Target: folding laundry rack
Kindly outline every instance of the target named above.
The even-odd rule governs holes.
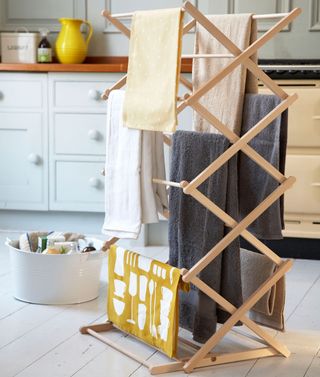
[[[190,92],[177,99],[181,102],[176,109],[179,114],[188,105],[229,139],[232,145],[197,176],[191,181],[174,182],[156,179],[153,181],[158,183],[181,188],[185,194],[190,195],[223,221],[227,227],[231,228],[230,232],[207,252],[190,270],[182,269],[181,272],[183,281],[190,282],[207,295],[232,316],[200,347],[187,339],[179,338],[181,342],[191,347],[195,352],[191,358],[175,359],[171,362],[158,365],[153,365],[98,333],[114,328],[113,324],[109,322],[82,327],[80,331],[84,334],[90,334],[114,348],[148,367],[151,374],[158,374],[182,370],[189,373],[198,368],[239,361],[281,355],[286,357],[290,356],[290,351],[276,339],[271,336],[245,315],[255,304],[292,266],[292,260],[283,260],[246,229],[254,221],[288,189],[296,182],[294,177],[286,177],[247,144],[293,103],[297,98],[296,94],[289,95],[261,70],[250,58],[261,47],[297,17],[302,11],[298,8],[293,9],[290,13],[266,15],[253,15],[257,19],[281,19],[263,35],[242,51],[195,7],[188,1],[183,4],[182,11],[187,12],[193,19],[184,26],[183,35],[191,30],[198,22],[228,50],[231,54],[187,55],[193,58],[213,57],[218,58],[227,57],[231,58],[229,64],[196,91],[192,92],[192,83],[183,76],[180,76],[180,81]],[[201,97],[217,84],[241,63],[249,70],[275,94],[281,98],[282,102],[244,135],[240,137],[234,133],[224,124],[198,102]],[[198,190],[199,186],[240,150],[248,156],[279,182],[279,186],[242,220],[238,222],[221,209]],[[277,265],[276,270],[238,309],[196,276],[211,262],[234,240],[240,235],[254,246]],[[253,338],[266,346],[233,353],[216,353],[211,351],[239,320],[260,338]],[[106,9],[101,13],[118,29],[130,39],[130,31],[119,19],[129,17],[133,14],[112,15]],[[126,82],[126,75],[104,92],[103,98],[107,99],[110,91],[121,88]],[[111,244],[116,242],[118,238],[113,238],[105,243],[105,251],[109,248]],[[164,142],[170,145],[171,141],[168,136],[164,136]]]

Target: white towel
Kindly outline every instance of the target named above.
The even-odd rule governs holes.
[[[159,221],[158,212],[162,213],[168,206],[165,185],[152,184],[152,178],[165,179],[165,173],[162,134],[154,132],[127,128],[122,125],[122,111],[125,91],[115,90],[109,94],[107,113],[106,148],[105,181],[105,217],[102,232],[110,237],[127,238],[137,238],[142,225]]]

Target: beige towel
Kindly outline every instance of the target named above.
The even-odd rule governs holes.
[[[241,65],[234,70],[201,98],[200,103],[204,106],[239,136],[241,127],[243,101],[245,92],[257,93],[257,81],[251,73],[246,74],[246,69]],[[250,14],[233,14],[231,15],[221,15],[207,16],[212,23],[217,27],[242,50],[248,47],[256,38],[256,23],[252,18]],[[222,70],[232,60],[229,58],[202,58],[200,59],[194,59],[193,68],[193,83],[195,91]],[[230,52],[225,48],[205,29],[201,25],[197,24],[195,43],[195,53],[206,54],[229,54]],[[194,116],[194,130],[201,132],[207,132],[220,133],[204,119],[202,119],[195,111]],[[251,59],[256,60],[256,55]]]
[[[141,217],[143,224],[150,224],[159,222],[158,212],[163,215],[164,211],[168,209],[168,198],[166,190],[166,186],[160,184],[152,183],[152,178],[165,179],[166,175],[164,158],[163,135],[161,132],[145,131],[141,131],[141,160],[140,173],[141,207]]]
[[[182,13],[180,8],[152,11],[143,11],[135,13],[132,21],[127,82],[123,114],[124,125],[131,128],[155,131],[175,131],[177,123],[176,102],[180,69],[182,33]]]
[[[249,313],[250,318],[256,322],[263,325],[277,330],[284,331],[284,317],[285,295],[285,277],[282,277],[252,308]],[[243,293],[243,299],[245,300],[266,280],[275,272],[276,266],[269,258],[262,254],[243,249],[242,248],[240,253],[241,269],[241,278]]]

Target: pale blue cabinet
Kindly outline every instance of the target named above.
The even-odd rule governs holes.
[[[0,209],[48,210],[48,151],[47,128],[47,76],[43,74],[12,74],[0,73]]]
[[[104,194],[105,190],[104,183],[104,178],[101,173],[104,167],[105,160],[106,144],[105,135],[107,102],[101,99],[101,95],[104,90],[118,80],[123,74],[106,73],[102,74],[92,73],[49,73],[49,188],[49,210],[97,212],[104,212]]]
[[[28,73],[0,73],[0,209],[65,211],[74,212],[104,212],[104,202],[105,192],[103,171],[105,162],[106,146],[106,118],[107,102],[100,99],[103,90],[113,85],[124,74],[112,73],[50,73],[46,74]],[[190,129],[191,112],[189,110],[178,116],[182,129]],[[169,151],[166,147],[166,158],[167,166],[169,161]]]

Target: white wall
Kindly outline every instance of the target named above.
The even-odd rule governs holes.
[[[105,8],[114,12],[127,12],[140,9],[162,8],[180,6],[183,2],[179,0],[94,0],[0,0],[0,29],[5,30],[14,30],[20,26],[26,26],[31,30],[36,30],[40,27],[46,27],[54,32],[52,38],[56,37],[59,25],[56,18],[63,17],[87,18],[93,25],[95,32],[90,45],[89,55],[101,56],[106,55],[127,55],[128,47],[127,39],[113,29],[100,15],[100,11]],[[260,57],[271,58],[320,58],[320,0],[198,0],[191,0],[204,12],[210,14],[219,13],[242,12],[265,13],[286,12],[295,7],[301,7],[304,11],[297,21],[286,31],[281,32],[275,39],[267,44],[260,53]],[[192,52],[193,35],[189,34],[184,41],[184,52]],[[260,28],[265,29],[267,23],[260,23]]]

